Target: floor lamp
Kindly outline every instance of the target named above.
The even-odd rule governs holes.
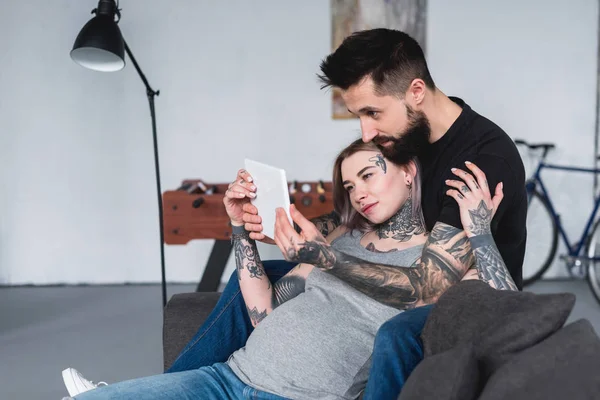
[[[124,52],[128,55],[145,86],[150,108],[152,127],[156,179],[158,199],[160,238],[162,285],[162,293],[163,307],[167,304],[164,247],[163,216],[163,209],[160,179],[156,125],[154,97],[160,94],[152,89],[123,38],[117,23],[120,19],[120,9],[114,0],[99,0],[98,7],[91,12],[95,15],[81,30],[76,39],[70,55],[73,60],[84,67],[97,71],[110,72],[121,70],[125,65]]]

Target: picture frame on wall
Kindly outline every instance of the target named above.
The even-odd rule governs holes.
[[[347,36],[356,31],[378,28],[387,28],[400,30],[405,32],[418,41],[422,48],[426,52],[426,32],[427,0],[330,0],[332,20],[332,30],[331,34],[332,44],[332,51],[335,51]],[[347,109],[341,96],[341,91],[337,88],[332,88],[332,119],[346,119],[355,118]]]

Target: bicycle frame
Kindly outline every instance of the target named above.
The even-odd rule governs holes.
[[[574,257],[580,257],[580,253],[584,245],[599,208],[600,208],[600,196],[597,197],[591,214],[586,224],[580,240],[572,245],[565,230],[562,225],[559,214],[556,211],[541,177],[541,170],[548,169],[577,172],[600,174],[600,169],[565,166],[552,164],[548,164],[541,160],[535,173],[526,183],[526,189],[528,194],[534,191],[537,185],[540,187],[542,196],[548,203],[552,217],[555,221],[561,237],[568,250],[568,255]],[[600,261],[600,257],[588,258],[590,257],[584,257],[589,260]]]

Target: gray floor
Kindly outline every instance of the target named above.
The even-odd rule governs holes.
[[[78,287],[0,288],[0,399],[60,399],[67,394],[61,379],[61,370],[70,366],[76,367],[90,379],[110,382],[160,373],[162,369],[161,336],[162,332],[162,314],[160,286],[123,286],[101,287]],[[572,292],[577,296],[576,306],[569,320],[588,318],[600,333],[600,307],[589,291],[586,282],[540,282],[530,289],[537,293]],[[169,294],[193,291],[196,285],[178,285],[169,287]]]

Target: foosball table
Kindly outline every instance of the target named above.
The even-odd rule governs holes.
[[[228,188],[229,183],[206,183],[200,179],[190,179],[182,181],[179,189],[163,192],[164,237],[165,244],[174,245],[184,245],[194,239],[211,239],[215,240],[203,274],[197,287],[197,291],[216,291],[221,281],[222,276],[232,250],[231,238],[231,228],[223,202],[224,193]],[[294,181],[288,183],[291,203],[309,220],[329,213],[333,210],[332,183],[320,181]]]

